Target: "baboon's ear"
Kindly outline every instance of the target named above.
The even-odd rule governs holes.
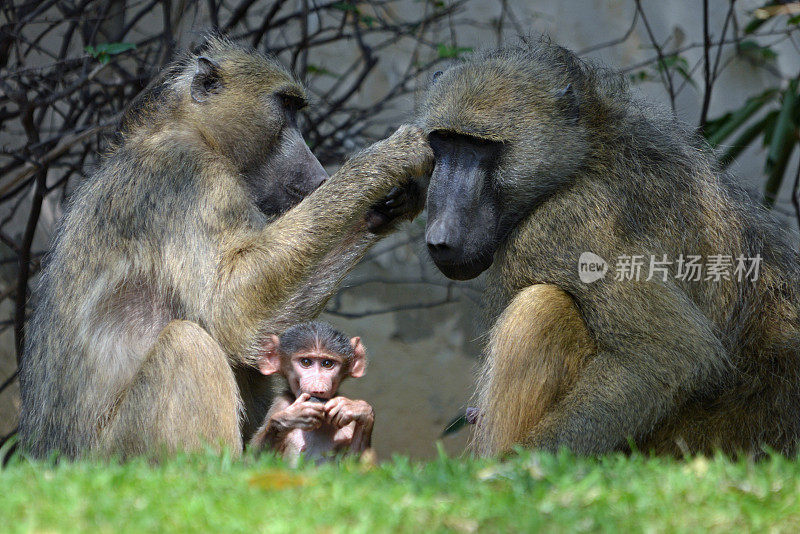
[[[566,87],[557,91],[557,96],[562,110],[569,120],[577,122],[580,117],[579,101],[577,93],[570,82]]]
[[[218,64],[206,56],[198,56],[195,73],[191,83],[190,93],[194,101],[201,103],[206,101],[209,94],[218,93],[222,87],[222,81],[221,70]]]
[[[258,367],[261,373],[265,375],[269,375],[274,374],[280,371],[281,363],[281,359],[279,349],[279,338],[275,335],[271,335],[262,343],[262,352],[258,360]]]
[[[439,70],[439,71],[434,72],[432,76],[431,83],[435,83],[439,77],[443,74],[443,71]]]
[[[349,373],[349,375],[355,378],[358,378],[363,376],[366,370],[366,350],[359,337],[354,337],[349,341],[354,352],[354,356],[351,362]]]

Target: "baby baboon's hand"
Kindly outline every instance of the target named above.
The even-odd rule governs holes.
[[[364,400],[352,400],[341,395],[330,400],[325,406],[326,420],[338,428],[344,427],[354,421],[358,424],[371,427],[374,421],[374,412],[372,406]]]
[[[324,405],[310,400],[310,395],[303,393],[288,407],[272,416],[272,424],[275,425],[276,429],[283,433],[296,429],[307,431],[313,430],[317,428],[322,424],[325,414]]]

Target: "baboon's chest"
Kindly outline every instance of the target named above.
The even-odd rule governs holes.
[[[292,430],[287,437],[287,455],[295,461],[302,454],[305,458],[319,460],[333,455],[349,444],[352,437],[352,430],[348,427],[340,429],[328,424],[323,424],[320,428],[310,431],[305,431],[298,429]]]

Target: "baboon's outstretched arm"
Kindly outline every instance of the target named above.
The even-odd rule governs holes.
[[[650,431],[666,415],[675,411],[690,393],[721,371],[727,359],[726,353],[705,316],[674,286],[634,282],[619,282],[637,285],[629,288],[612,287],[602,293],[612,302],[596,308],[611,316],[593,318],[588,322],[603,329],[595,333],[598,350],[587,362],[570,391],[546,413],[530,434],[527,445],[552,450],[565,446],[578,453],[599,453],[624,447],[628,437],[638,438]],[[660,326],[644,321],[643,317],[659,318]],[[580,307],[586,311],[594,308],[590,303]]]
[[[262,323],[262,330],[278,332],[294,324],[319,315],[338,286],[344,278],[361,259],[365,254],[381,237],[377,235],[367,232],[362,228],[356,228],[348,238],[343,240],[319,262],[305,283],[292,294],[278,312],[272,315]]]
[[[338,243],[313,268],[311,273],[302,285],[290,296],[282,307],[262,324],[262,331],[279,332],[292,325],[318,316],[343,279],[372,246],[404,219],[413,220],[423,208],[424,200],[424,177],[420,177],[400,188],[388,197],[383,197],[379,206],[373,206],[374,210],[367,215],[367,220],[361,219],[357,221],[353,228],[342,231]],[[370,216],[372,221],[381,221],[381,225],[377,227],[369,225]],[[389,205],[383,203],[388,199]]]
[[[303,310],[317,310],[330,297],[330,291],[363,254],[373,241],[362,222],[369,208],[393,187],[413,176],[429,174],[434,158],[422,132],[414,127],[401,127],[393,136],[370,147],[351,158],[336,174],[300,203],[267,227],[256,237],[246,242],[235,243],[223,252],[220,268],[218,299],[221,305],[209,328],[228,353],[245,360],[258,349],[258,342],[269,329],[278,310],[286,310],[288,301],[299,294],[306,298],[298,301]],[[326,283],[332,287],[316,290],[307,284],[322,264],[338,271]],[[355,246],[339,260],[331,259],[340,244]],[[350,228],[350,236],[341,237]]]

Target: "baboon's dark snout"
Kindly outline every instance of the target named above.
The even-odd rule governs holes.
[[[447,263],[452,262],[458,252],[456,244],[456,237],[447,223],[440,218],[431,222],[426,232],[426,243],[430,254],[435,261],[441,261]]]

